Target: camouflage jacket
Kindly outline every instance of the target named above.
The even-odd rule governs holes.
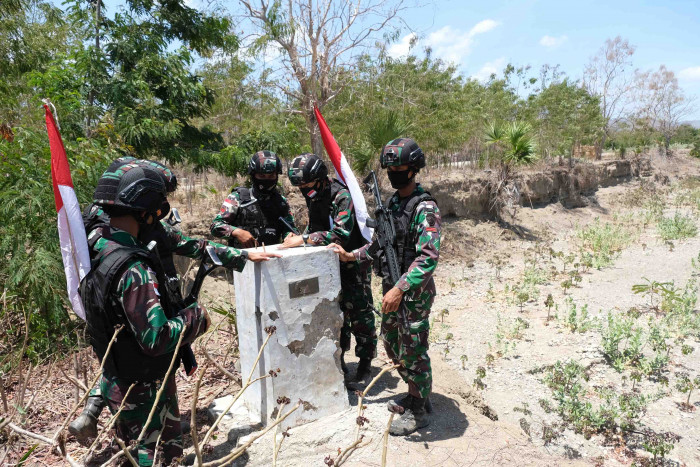
[[[184,309],[175,311],[169,318],[161,303],[158,280],[154,271],[143,259],[137,257],[127,262],[124,270],[120,275],[116,286],[111,292],[110,297],[112,308],[118,310],[128,324],[128,328],[143,353],[150,357],[157,357],[174,351],[183,329],[187,326],[182,342],[184,344],[191,343],[198,336],[206,331],[206,322],[203,308],[196,302]],[[94,269],[98,265],[111,253],[123,245],[128,247],[145,248],[143,244],[127,232],[107,225],[91,230],[88,239],[92,247],[90,252]]]
[[[158,240],[158,250],[162,259],[165,254],[185,256],[194,259],[201,259],[207,245],[213,246],[224,267],[241,272],[246,264],[246,259],[240,250],[202,239],[197,239],[189,237],[165,221],[161,221],[151,236]],[[99,205],[91,205],[85,211],[83,217],[86,227],[91,230],[87,232],[89,238],[94,227],[89,226],[103,226],[109,223],[109,218]]]
[[[248,226],[241,223],[241,220],[247,218],[242,212],[240,208],[241,205],[240,194],[237,187],[228,194],[221,207],[219,212],[212,222],[210,229],[212,235],[219,238],[223,238],[231,240],[233,232],[238,229],[250,230]],[[269,201],[275,204],[272,207],[268,206],[265,198],[256,193],[255,189],[251,188],[252,193],[258,200],[258,204],[263,211],[270,209],[274,211],[272,214],[265,212],[265,223],[274,228],[280,233],[279,238],[275,243],[283,241],[292,231],[283,223],[278,220],[278,217],[282,217],[290,226],[295,227],[294,219],[290,211],[288,203],[285,197],[278,193],[267,196],[273,198]]]
[[[415,249],[415,258],[397,283],[393,285],[406,293],[406,300],[418,299],[424,291],[432,295],[436,293],[433,275],[439,259],[441,224],[441,218],[438,206],[434,201],[427,200],[419,203],[415,209],[415,213],[409,224],[408,234],[406,240],[406,249],[412,244]],[[359,263],[372,262],[374,258],[369,253],[374,241],[352,252]],[[396,191],[389,201],[387,207],[394,215],[400,212],[402,200]],[[426,191],[418,184],[410,197],[419,196]]]
[[[335,196],[331,201],[330,216],[333,221],[329,231],[317,231],[310,234],[309,238],[309,242],[315,245],[327,245],[331,243],[336,243],[346,248],[351,247],[349,244],[352,238],[352,233],[356,223],[354,205],[350,193],[347,188],[342,187],[338,190]]]

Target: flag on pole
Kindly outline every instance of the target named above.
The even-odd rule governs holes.
[[[50,109],[48,100],[44,100],[46,123],[51,155],[51,170],[56,209],[57,211],[59,240],[66,278],[68,296],[75,314],[85,321],[85,313],[78,291],[80,280],[90,271],[90,260],[86,235],[82,219],[80,207],[74,190],[68,161],[57,123]]]
[[[335,169],[338,179],[344,183],[348,188],[354,205],[356,218],[362,234],[367,241],[371,241],[373,230],[366,224],[369,217],[365,200],[362,191],[346,158],[329,129],[323,117],[318,108],[314,105],[314,110],[317,121],[319,125],[321,136],[327,153]]]

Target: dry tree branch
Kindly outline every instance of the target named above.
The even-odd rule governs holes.
[[[146,433],[147,429],[150,424],[157,409],[158,403],[168,383],[169,377],[178,358],[178,352],[187,329],[187,324],[181,330],[177,345],[173,353],[173,356],[171,360],[170,365],[162,381],[161,386],[156,394],[156,397],[153,403],[151,410],[144,426],[136,441],[137,444],[141,442]]]
[[[115,436],[115,440],[119,445],[122,451],[120,451],[120,455],[123,453],[134,467],[138,467],[138,465],[127,448],[125,444],[119,437]],[[115,457],[114,456],[110,461],[117,458]]]
[[[101,376],[105,364],[111,350],[113,344],[116,340],[118,333],[124,328],[123,324],[115,327],[115,331],[107,347],[96,376],[92,382],[90,387],[94,387]],[[77,404],[73,408],[54,435],[52,439],[56,440],[76,411],[84,402],[87,398],[90,392],[85,392],[83,396]]]
[[[218,370],[230,379],[234,381],[238,380],[237,379],[235,375],[226,369],[212,358],[205,347],[202,348],[202,349],[208,361],[212,363]]]
[[[111,429],[114,424],[121,413],[125,405],[129,395],[136,383],[132,383],[125,394],[123,399],[118,410],[109,420],[107,424],[104,428],[96,437],[92,444],[83,458],[86,465],[92,453],[97,446],[99,441],[103,434],[108,433]]]
[[[52,361],[50,364],[45,376],[39,386],[34,392],[32,396],[29,401],[24,408],[24,411],[27,412],[29,408],[33,403],[40,389],[44,387],[49,378],[52,373],[53,366],[56,361]]]
[[[196,420],[196,411],[199,392],[203,378],[209,366],[204,366],[202,369],[195,385],[194,392],[192,397],[191,412],[190,429],[193,447],[194,447],[197,460],[197,465],[202,465],[202,456],[201,449],[199,445]]]
[[[395,413],[391,412],[383,437],[382,463],[382,467],[386,466],[387,451],[388,443],[389,431],[394,418]]]
[[[358,419],[363,415],[365,407],[364,408],[363,402],[364,398],[373,386],[385,373],[390,372],[396,369],[401,365],[398,364],[388,366],[384,367],[372,380],[364,390],[358,396]],[[359,439],[359,432],[361,425],[358,422],[357,426],[355,439]]]
[[[65,379],[74,385],[78,388],[82,389],[85,391],[89,391],[89,389],[85,386],[83,382],[79,381],[67,374],[63,367],[59,365],[59,368]]]
[[[276,419],[274,423],[277,425],[274,436],[273,441],[273,467],[276,467],[277,463],[277,457],[280,450],[285,437],[289,436],[287,432],[283,432],[283,436],[278,444],[276,437],[279,432],[279,420],[282,414],[282,410],[286,404],[290,403],[289,398],[283,397],[278,399],[278,402],[280,405]]]
[[[300,400],[296,405],[282,416],[278,418],[275,422],[256,435],[252,437],[244,444],[237,448],[228,455],[221,459],[202,464],[202,467],[206,467],[223,466],[228,464],[236,459],[246,452],[247,448],[251,445],[258,439],[268,433],[272,429],[276,427],[301,406],[304,403]]]
[[[202,447],[206,446],[216,428],[224,417],[229,411],[245,390],[247,389],[253,384],[261,379],[269,377],[269,375],[265,375],[252,380],[253,376],[263,352],[270,339],[275,332],[276,328],[274,326],[269,328],[267,337],[260,348],[257,356],[254,362],[249,375],[245,384],[238,392],[234,398],[220,414],[207,432],[202,442]]]

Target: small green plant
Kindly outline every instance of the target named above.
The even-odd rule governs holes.
[[[464,370],[466,369],[466,364],[468,360],[468,359],[467,355],[462,354],[460,357],[460,360],[463,371]]]
[[[571,279],[567,279],[560,284],[563,290],[564,290],[564,294],[567,295],[567,290],[573,286]]]
[[[693,379],[691,379],[688,373],[685,372],[677,374],[678,378],[675,387],[682,393],[687,393],[687,399],[683,405],[686,410],[694,410],[694,406],[690,404],[690,399],[693,391],[700,388],[700,376],[697,376]]]
[[[445,337],[445,344],[444,355],[446,358],[450,351],[450,344],[454,337],[452,333],[448,333]]]
[[[548,312],[545,325],[546,324],[547,326],[550,319],[551,309],[554,305],[554,301],[551,293],[549,294],[548,294],[546,299],[544,303],[548,310]]]
[[[646,282],[642,284],[636,284],[631,287],[634,294],[641,294],[649,298],[649,305],[651,309],[658,310],[659,298],[663,292],[668,293],[673,284],[672,282],[664,282],[652,281],[645,277],[641,278]]]
[[[656,433],[650,429],[647,429],[642,432],[644,438],[642,442],[643,449],[653,455],[651,465],[664,465],[663,458],[673,450],[675,444],[680,440],[680,436],[670,432],[662,433]]]
[[[577,230],[577,237],[580,243],[581,250],[580,255],[583,258],[586,253],[591,254],[591,266],[599,269],[609,266],[619,254],[621,250],[630,244],[632,240],[632,234],[627,228],[620,224],[606,223],[602,223],[597,218],[594,223],[583,229]]]
[[[694,352],[694,347],[691,346],[686,344],[683,344],[681,348],[681,351],[684,356],[690,355],[690,354]]]
[[[621,371],[628,364],[633,364],[638,363],[642,356],[642,331],[641,327],[636,326],[633,318],[621,316],[609,312],[607,316],[607,326],[602,327],[601,332],[601,339],[602,351],[605,358],[616,370]]]
[[[695,237],[698,231],[697,227],[694,221],[691,217],[682,215],[677,211],[672,218],[664,217],[660,218],[657,223],[657,231],[662,239],[666,241],[673,240],[680,240]]]
[[[442,324],[444,321],[445,317],[449,315],[449,310],[445,308],[444,308],[439,312],[439,316]]]
[[[564,325],[573,333],[584,333],[590,330],[594,325],[593,321],[589,318],[588,311],[588,305],[586,304],[579,310],[571,297],[566,298],[566,304],[568,311],[566,312]]]

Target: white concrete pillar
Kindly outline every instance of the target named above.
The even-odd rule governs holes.
[[[313,247],[278,250],[272,246],[265,249],[279,253],[283,257],[260,263],[248,263],[242,272],[234,275],[241,369],[243,381],[248,377],[260,348],[267,335],[264,328],[275,325],[276,330],[265,349],[254,374],[254,378],[280,369],[277,377],[262,379],[247,390],[241,398],[251,421],[265,424],[276,414],[277,398],[283,396],[289,397],[292,405],[301,399],[310,403],[312,408],[308,410],[298,410],[285,421],[284,426],[296,426],[349,408],[348,398],[340,365],[339,337],[343,319],[338,300],[340,289],[339,261],[337,255],[324,247]]]

